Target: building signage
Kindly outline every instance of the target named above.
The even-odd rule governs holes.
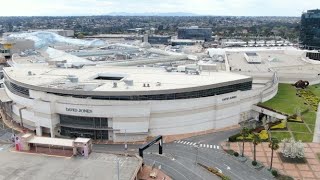
[[[226,100],[236,99],[238,97],[236,96],[230,96],[232,97],[227,97],[222,99],[222,101],[228,101]]]
[[[85,113],[92,113],[92,110],[88,109],[73,108],[66,108],[66,111],[69,112]]]

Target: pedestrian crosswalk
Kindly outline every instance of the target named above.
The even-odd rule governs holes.
[[[192,142],[188,141],[178,140],[173,142],[176,143],[185,145],[197,147],[201,148],[214,149],[220,149],[220,146],[218,145],[205,144]]]

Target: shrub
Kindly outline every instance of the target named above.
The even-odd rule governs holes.
[[[232,179],[227,176],[224,176],[220,179],[225,180],[230,180]]]
[[[273,176],[277,177],[278,176],[278,172],[276,170],[272,170],[271,172]]]
[[[261,140],[267,140],[269,137],[268,132],[266,130],[262,130],[259,134]]]
[[[252,161],[252,165],[255,166],[257,165],[257,162],[256,161]]]
[[[281,122],[271,127],[271,130],[278,129],[285,129],[287,127],[286,124],[286,120],[282,120]]]
[[[239,153],[238,152],[234,152],[234,156],[238,157],[239,155]]]
[[[234,151],[230,149],[231,150],[226,150],[224,151],[230,155],[234,155]]]
[[[241,134],[236,134],[229,137],[229,142],[236,142],[237,141],[237,137],[241,136],[239,135]]]

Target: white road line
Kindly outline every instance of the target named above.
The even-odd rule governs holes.
[[[207,143],[207,148],[209,148],[209,145]]]
[[[200,144],[200,146],[201,148],[203,144]]]
[[[219,149],[219,146],[217,146],[217,149]]]
[[[187,145],[190,145],[190,142],[187,142]]]
[[[184,144],[188,143],[184,141],[183,144]]]
[[[210,146],[211,150],[213,148],[211,144]]]
[[[182,142],[180,141],[180,140],[176,142],[178,143]]]
[[[214,149],[216,149],[216,145],[214,145]]]
[[[195,144],[197,143],[193,143],[193,146],[197,145]]]

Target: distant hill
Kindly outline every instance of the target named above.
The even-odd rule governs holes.
[[[197,14],[191,13],[179,12],[163,13],[134,13],[118,12],[113,12],[106,15],[115,16],[200,16]]]

